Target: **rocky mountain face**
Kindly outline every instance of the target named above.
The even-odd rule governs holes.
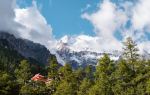
[[[69,47],[67,43],[62,43],[64,42],[60,41],[57,47],[57,53],[62,60],[66,63],[72,64],[71,65],[75,68],[79,67],[77,66],[81,66],[83,67],[87,65],[93,65],[93,66],[97,65],[97,63],[100,57],[101,58],[104,54],[106,52],[102,52],[100,53],[84,50],[86,51],[76,51],[69,49]],[[112,60],[118,60],[121,55],[122,54],[118,51],[111,51],[113,52],[109,52],[108,54]]]
[[[42,64],[46,64],[48,60],[48,59],[51,55],[51,54],[47,48],[42,45],[35,43],[31,41],[25,39],[17,38],[13,35],[5,32],[0,32],[0,43],[1,45],[5,45],[4,39],[6,42],[7,40],[7,45],[4,47],[7,48],[14,49],[15,50],[20,54],[26,58],[31,58],[36,60],[40,63]]]
[[[80,44],[77,45],[79,46],[75,48],[74,45],[75,42],[76,44],[76,40],[81,40],[82,42],[82,39],[77,39],[71,38],[67,36],[66,36],[59,40],[59,41],[56,47],[57,55],[58,53],[59,59],[60,59],[64,61],[64,63],[67,63],[72,64],[73,67],[83,66],[83,67],[87,65],[93,65],[93,66],[97,65],[98,60],[106,53],[109,55],[110,59],[114,60],[115,61],[116,61],[121,57],[122,53],[122,51],[115,50],[107,51],[102,51],[98,52],[93,50],[89,47],[83,48],[80,47]],[[139,52],[140,56],[138,56],[142,59],[146,59],[144,60],[150,59],[150,53],[145,50],[142,51],[144,52]]]

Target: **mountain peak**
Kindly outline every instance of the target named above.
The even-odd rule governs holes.
[[[57,43],[56,49],[61,51],[64,50],[62,51],[66,50],[65,51],[68,50],[69,50],[68,44],[61,41]]]
[[[60,39],[60,42],[64,43],[68,43],[70,38],[70,37],[66,35]]]

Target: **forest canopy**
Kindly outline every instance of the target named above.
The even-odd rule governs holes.
[[[40,66],[40,68],[37,66],[32,64],[31,60],[25,59],[14,51],[6,49],[2,47],[0,47],[0,92],[1,95],[149,95],[150,93],[150,60],[147,60],[141,57],[141,56],[138,52],[137,44],[130,37],[126,39],[126,40],[123,44],[124,46],[122,55],[118,61],[111,60],[109,56],[106,54],[98,60],[97,66],[93,67],[94,66],[89,65],[85,67],[84,68],[80,67],[77,69],[72,69],[71,65],[66,63],[63,67],[59,65],[55,56],[50,57],[49,59],[48,66]],[[30,79],[37,73],[39,73],[43,75],[48,81],[34,81]]]

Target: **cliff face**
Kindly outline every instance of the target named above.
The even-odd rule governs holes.
[[[44,46],[33,42],[25,39],[17,38],[13,35],[5,32],[0,32],[0,38],[1,42],[0,40],[0,45],[4,45],[4,47],[11,49],[13,49],[17,51],[19,53],[26,58],[31,58],[36,60],[40,63],[45,64],[47,63],[48,59],[51,55],[50,51],[45,47]],[[7,43],[3,42],[6,41],[7,41]]]

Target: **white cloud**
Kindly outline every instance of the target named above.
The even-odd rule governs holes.
[[[46,20],[42,15],[38,9],[37,4],[36,6],[36,1],[33,0],[32,5],[32,6],[24,8],[19,8],[17,4],[16,6],[16,0],[0,0],[0,18],[1,16],[0,23],[0,31],[8,32],[15,35],[15,36],[20,37],[31,40],[38,43],[42,44],[49,48],[49,45],[53,43],[55,43],[55,41],[52,35],[52,27],[48,24]]]
[[[102,47],[99,47],[103,50],[104,48],[105,50],[116,49],[121,50],[121,42],[116,39],[116,37],[114,37],[114,33],[115,33],[117,29],[121,29],[125,24],[126,20],[127,22],[127,17],[123,11],[124,10],[119,9],[116,4],[109,1],[110,0],[106,0],[104,1],[102,2],[104,3],[99,4],[99,9],[95,12],[91,14],[85,13],[82,15],[82,18],[89,20],[93,25],[95,27],[95,31],[97,35],[98,39],[99,37],[99,41],[98,41],[100,46]]]
[[[88,10],[91,6],[90,4],[87,4],[86,7],[81,9],[81,12],[84,12]]]
[[[113,34],[117,28],[121,27],[124,23],[125,21],[126,23],[126,14],[125,16],[123,11],[122,13],[122,10],[117,8],[117,6],[113,3],[107,0],[106,0],[101,4],[99,6],[98,12],[97,10],[96,12],[91,14],[85,13],[82,15],[82,18],[89,20],[94,26],[96,30],[96,34],[99,36],[109,38],[113,38]]]
[[[150,35],[147,35],[146,32],[150,32],[149,30],[150,28],[150,18],[149,20],[150,14],[150,0],[137,0],[139,1],[135,4],[136,5],[132,7],[132,14],[131,19],[132,25],[130,30],[132,30],[133,34],[132,36],[137,42],[141,53],[145,51],[149,52],[150,54],[150,39],[149,41],[148,36],[150,36]]]
[[[150,7],[150,1],[148,0],[138,0],[136,3],[131,1],[127,1],[121,2],[118,4],[115,3],[109,0],[103,0],[103,1],[99,6],[98,10],[91,14],[87,13],[82,14],[82,18],[86,19],[91,22],[95,29],[94,31],[95,31],[97,35],[96,37],[101,40],[98,41],[101,46],[101,47],[99,46],[102,50],[105,49],[107,50],[114,49],[120,50],[121,46],[121,41],[118,41],[114,35],[117,29],[122,34],[123,38],[122,42],[123,41],[124,41],[127,36],[131,36],[139,45],[140,51],[143,51],[144,48],[148,49],[147,51],[149,51],[147,44],[148,46],[150,43],[145,33],[145,31],[146,31],[150,32],[149,30],[150,28],[150,21],[149,16],[150,18],[150,11],[149,13]],[[132,23],[129,23],[130,22]],[[109,47],[111,48],[108,48]]]
[[[15,12],[16,16],[15,21],[19,23],[23,26],[25,27],[23,28],[19,28],[20,36],[23,38],[31,40],[35,42],[36,42],[46,45],[49,43],[47,42],[53,39],[52,36],[52,29],[50,25],[48,24],[47,23],[46,19],[42,16],[38,9],[36,5],[36,3],[37,2],[33,1],[33,5],[30,7],[20,9],[22,8],[19,8],[15,9]]]
[[[14,9],[16,5],[16,1],[14,0],[0,0],[0,31],[7,31],[11,33],[10,31],[13,31],[13,35],[14,33],[17,37],[18,36],[18,32],[16,30],[19,28],[17,27],[22,27],[20,24],[14,21],[15,16]]]
[[[74,38],[74,43],[72,45],[71,49],[73,50],[80,51],[84,50],[93,51],[100,52],[99,49],[100,48],[99,45],[98,39],[99,40],[97,37],[93,37],[85,35],[80,35]]]
[[[149,41],[145,41],[141,43],[138,43],[138,47],[140,48],[140,52],[141,54],[145,52],[145,51],[149,53],[150,53],[150,42]]]
[[[100,4],[99,5],[97,10],[92,13],[88,13],[88,12],[83,13],[81,17],[84,19],[88,20],[94,26],[94,30],[96,34],[96,36],[95,37],[86,35],[81,35],[73,37],[73,41],[70,40],[68,40],[70,44],[69,45],[70,48],[77,51],[86,50],[99,52],[104,51],[108,52],[112,50],[121,50],[122,48],[122,41],[124,41],[126,37],[131,36],[137,43],[140,50],[140,53],[143,53],[145,50],[150,53],[150,40],[149,42],[147,35],[146,37],[145,31],[146,31],[150,32],[150,31],[147,30],[150,29],[150,21],[149,16],[150,18],[150,11],[149,13],[150,7],[150,1],[148,0],[140,0],[137,2],[127,1],[121,2],[118,4],[115,3],[109,0],[102,0],[104,1]],[[123,38],[122,40],[117,40],[117,39],[114,35],[114,34],[116,31],[117,30],[122,34]]]
[[[150,16],[150,0],[139,0],[139,1],[133,9],[133,15],[132,19],[133,27],[135,30],[140,30],[141,31],[145,29],[143,28],[149,27],[150,29],[150,18],[149,20]]]
[[[121,49],[118,44],[118,43],[113,41],[113,42],[110,41],[108,45],[108,43],[104,43],[106,42],[101,38],[97,36],[93,37],[94,36],[83,35],[79,35],[77,36],[73,36],[71,37],[65,36],[61,38],[57,45],[59,46],[57,46],[58,48],[62,47],[60,43],[60,42],[67,43],[66,45],[68,46],[66,47],[74,51],[89,51],[102,53],[103,52],[112,52],[112,51],[117,49],[119,50]],[[116,47],[117,46],[119,47]]]

